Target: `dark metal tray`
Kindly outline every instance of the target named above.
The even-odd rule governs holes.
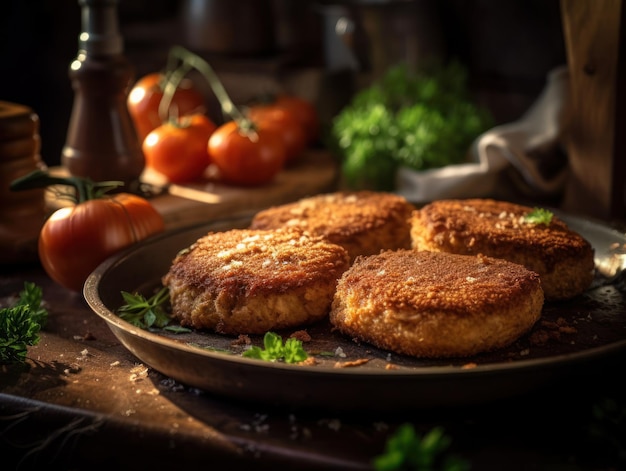
[[[545,303],[541,320],[532,331],[505,349],[468,358],[437,360],[423,360],[392,354],[366,344],[359,344],[331,330],[329,323],[323,322],[306,328],[312,339],[303,345],[316,362],[312,365],[296,365],[279,362],[272,363],[241,357],[244,347],[232,343],[236,338],[207,332],[177,334],[139,329],[119,318],[114,312],[123,302],[120,291],[149,293],[159,286],[161,276],[166,273],[175,254],[207,232],[247,227],[250,218],[229,219],[163,234],[148,240],[107,260],[90,275],[84,287],[84,296],[95,313],[104,319],[119,341],[142,362],[179,382],[220,395],[242,400],[297,407],[354,410],[366,408],[399,411],[414,407],[461,406],[482,403],[536,390],[592,368],[604,359],[624,350],[626,346],[626,302],[620,274],[626,263],[624,259],[625,235],[603,224],[557,213],[574,229],[588,239],[595,248],[597,276],[587,292],[572,301]],[[253,343],[261,346],[261,336],[251,336]]]

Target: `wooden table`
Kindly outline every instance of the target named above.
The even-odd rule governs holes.
[[[558,385],[500,401],[468,407],[420,408],[393,413],[364,410],[352,414],[334,410],[303,410],[235,401],[184,386],[143,365],[117,341],[102,319],[90,310],[81,295],[69,292],[51,281],[36,263],[1,268],[0,272],[0,306],[21,290],[25,280],[41,285],[50,317],[38,345],[30,347],[25,365],[0,366],[0,453],[3,470],[28,469],[45,466],[76,470],[110,469],[123,470],[209,467],[213,469],[371,469],[371,458],[382,453],[387,439],[401,423],[411,423],[420,434],[441,425],[452,440],[452,452],[471,462],[473,470],[614,470],[623,468],[609,439],[625,444],[625,423],[614,426],[594,419],[593,407],[611,401],[626,411],[626,388],[620,385],[625,357],[619,356],[592,372],[585,372]],[[591,435],[591,426],[599,424],[607,434],[598,441]]]

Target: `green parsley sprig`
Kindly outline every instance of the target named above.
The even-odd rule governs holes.
[[[408,470],[423,471],[466,471],[470,469],[469,463],[462,459],[448,453],[447,452],[451,443],[450,437],[445,434],[442,427],[435,427],[423,436],[419,436],[412,425],[407,423],[400,426],[387,440],[384,453],[374,458],[373,465],[376,471]]]
[[[24,361],[27,353],[27,347],[35,345],[40,341],[40,331],[47,321],[48,311],[44,308],[42,303],[43,297],[42,288],[31,282],[25,282],[24,288],[19,294],[19,298],[14,305],[0,309],[0,364],[20,363]]]
[[[544,208],[535,207],[531,212],[527,213],[524,217],[524,221],[528,223],[549,225],[551,222],[553,217],[553,213],[548,210]]]
[[[284,344],[281,336],[272,332],[267,332],[264,336],[263,342],[264,348],[256,346],[251,347],[242,354],[244,357],[258,359],[266,361],[277,361],[282,360],[287,363],[297,363],[306,360],[308,356],[302,345],[302,342],[294,338],[288,338]]]
[[[159,328],[164,328],[170,323],[171,318],[166,309],[166,302],[169,301],[169,291],[167,287],[163,287],[155,294],[148,298],[140,294],[123,291],[121,293],[126,304],[122,305],[117,311],[120,318],[142,329]]]

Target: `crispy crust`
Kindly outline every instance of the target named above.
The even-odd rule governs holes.
[[[273,329],[282,329],[312,323],[327,316],[338,278],[349,266],[349,258],[345,248],[294,229],[287,229],[272,231],[234,229],[229,231],[210,233],[196,241],[192,246],[178,254],[162,282],[169,287],[173,316],[183,325],[229,334],[260,334]]]
[[[396,194],[368,191],[357,192],[340,192],[318,195],[302,199],[296,202],[269,208],[256,214],[249,226],[253,229],[275,229],[281,227],[297,227],[312,234],[322,236],[331,242],[345,247],[353,261],[356,256],[375,254],[386,249],[411,248],[410,229],[411,212],[416,208],[404,198]]]
[[[414,212],[411,221],[412,247],[419,250],[439,251],[462,254],[481,254],[504,259],[521,264],[540,275],[546,300],[565,300],[581,294],[592,283],[594,270],[594,252],[590,243],[554,215],[549,225],[526,223],[523,217],[534,209],[508,202],[485,199],[469,199],[465,200],[442,200],[431,203]]]
[[[529,330],[540,317],[544,299],[539,276],[522,266],[505,260],[482,256],[468,256],[439,252],[400,250],[384,252],[378,255],[358,258],[339,280],[330,313],[330,322],[344,334],[394,352],[411,356],[436,358],[469,356],[503,347],[510,344]]]

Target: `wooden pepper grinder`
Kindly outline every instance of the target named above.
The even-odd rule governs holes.
[[[144,168],[145,162],[137,136],[127,108],[127,96],[131,86],[134,74],[133,68],[123,53],[123,39],[119,31],[117,13],[118,0],[77,0],[82,10],[82,29],[79,39],[79,50],[76,59],[71,63],[69,74],[75,95],[65,145],[62,152],[61,164],[73,175],[90,178],[94,181],[118,180],[125,183],[119,190],[130,191],[138,189],[139,177]]]

